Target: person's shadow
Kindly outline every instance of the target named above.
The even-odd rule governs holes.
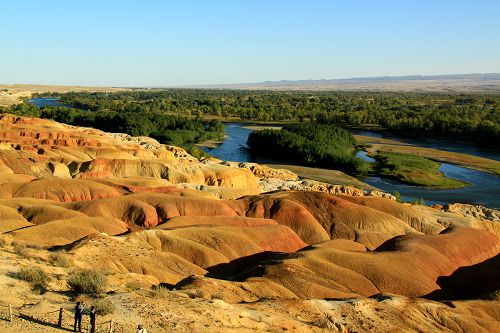
[[[20,318],[43,326],[55,328],[66,331],[73,332],[73,329],[66,328],[64,327],[60,327],[56,324],[55,324],[48,322],[42,321],[44,320],[37,319],[25,314],[20,314],[19,317]]]

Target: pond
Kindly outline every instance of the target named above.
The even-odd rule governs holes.
[[[41,108],[46,106],[50,106],[55,107],[60,106],[67,107],[67,106],[59,102],[58,98],[38,97],[36,98],[32,98],[27,101],[31,103],[37,107],[37,108]]]

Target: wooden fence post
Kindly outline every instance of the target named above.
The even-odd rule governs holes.
[[[13,321],[13,317],[12,306],[10,303],[8,307],[9,315],[9,320],[12,324]]]
[[[113,319],[111,319],[110,322],[109,333],[112,333],[113,331]]]
[[[62,327],[63,317],[63,308],[60,308],[59,312],[58,321],[58,327]]]

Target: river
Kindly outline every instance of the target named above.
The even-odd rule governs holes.
[[[226,137],[222,144],[213,149],[202,147],[202,149],[214,156],[226,161],[246,162],[253,161],[252,157],[247,148],[246,143],[249,135],[252,131],[251,129],[244,127],[244,124],[236,123],[225,123],[225,133]]]
[[[403,199],[408,200],[423,198],[427,204],[439,203],[444,204],[457,202],[475,204],[490,207],[500,207],[500,178],[485,172],[478,171],[446,163],[442,163],[439,170],[449,177],[465,181],[471,185],[461,189],[439,190],[408,185],[395,180],[379,177],[369,177],[361,179],[366,183],[387,192],[393,193],[397,191],[402,195]],[[246,148],[246,142],[252,130],[239,123],[229,123],[224,126],[227,137],[221,145],[213,149],[203,148],[212,155],[223,160],[242,162],[250,162],[254,160]],[[439,143],[435,140],[424,141],[420,146],[465,153],[500,160],[500,153],[493,150],[487,150],[469,145],[460,146],[459,144],[446,141]],[[363,132],[358,134],[374,136],[401,141],[409,142],[394,136],[384,136],[384,133],[376,132]],[[369,161],[374,161],[364,152],[357,152],[359,157]]]

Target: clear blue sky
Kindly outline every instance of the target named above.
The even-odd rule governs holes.
[[[154,86],[250,82],[269,80],[339,78],[388,75],[500,72],[500,1],[474,0],[343,0],[259,0],[153,1],[25,0],[20,1],[3,1],[0,5],[0,83],[72,84],[77,85]]]

